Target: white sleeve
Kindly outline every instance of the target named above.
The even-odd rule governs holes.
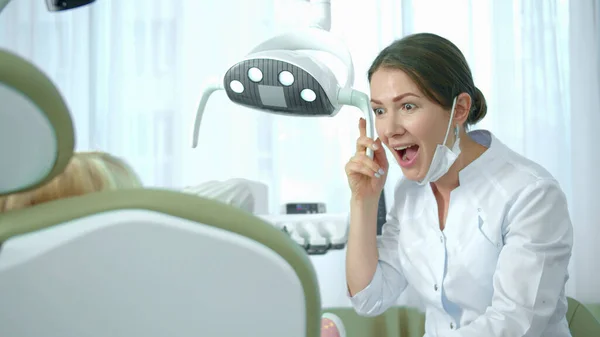
[[[378,239],[377,245],[379,258],[376,270],[371,281],[368,286],[350,298],[355,311],[360,315],[365,316],[376,316],[381,314],[395,304],[400,295],[407,286],[407,282],[401,270],[400,262],[398,252],[398,238],[400,230],[399,222],[395,213],[395,207],[392,207],[392,211],[388,213],[386,221],[382,229],[382,234]]]
[[[558,302],[563,293],[568,274],[567,269],[572,251],[573,235],[572,225],[569,215],[566,198],[555,180],[545,179],[526,187],[513,201],[512,205],[508,205],[507,226],[503,230],[505,244],[500,254],[493,280],[494,291],[491,305],[487,309],[485,313],[467,325],[444,335],[444,337],[476,337],[485,336],[540,337],[554,312]]]

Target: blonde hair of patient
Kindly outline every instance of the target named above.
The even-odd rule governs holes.
[[[109,154],[101,152],[79,152],[74,154],[64,171],[50,181],[41,186],[29,191],[11,194],[6,196],[0,196],[0,212],[21,209],[57,199],[73,197],[95,192],[141,187],[142,185],[139,178],[130,167],[122,160]]]

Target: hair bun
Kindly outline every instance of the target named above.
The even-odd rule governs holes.
[[[472,108],[469,114],[467,121],[468,125],[473,125],[479,122],[486,116],[487,110],[487,105],[486,100],[482,92],[475,86],[475,93],[473,99]]]

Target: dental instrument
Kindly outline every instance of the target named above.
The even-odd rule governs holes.
[[[224,90],[232,102],[252,109],[281,115],[303,117],[334,117],[344,105],[354,106],[362,110],[366,123],[366,135],[373,139],[374,135],[373,117],[367,94],[352,88],[354,81],[354,67],[351,54],[344,43],[329,32],[331,24],[331,7],[330,0],[309,0],[314,17],[310,27],[278,35],[265,41],[254,48],[241,60],[229,68],[223,76],[209,79],[205,84],[201,95],[194,125],[192,147],[197,148],[200,126],[208,100],[214,92]],[[313,51],[329,53],[344,63],[347,76],[344,83],[339,83],[333,71],[322,62],[302,51]],[[367,148],[367,155],[373,159],[373,151]]]
[[[348,239],[349,221],[348,213],[323,213],[319,214],[274,214],[256,215],[268,223],[285,232],[310,255],[320,255],[325,254],[331,250],[337,250],[344,249]]]

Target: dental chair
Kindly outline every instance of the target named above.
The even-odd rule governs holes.
[[[253,336],[294,337],[319,336],[321,311],[318,285],[313,268],[305,252],[284,233],[251,214],[216,201],[167,190],[134,189],[99,193],[53,201],[16,211],[0,212],[0,336],[21,337],[162,337],[167,336],[188,337],[209,336],[230,337]],[[67,107],[55,86],[40,70],[17,55],[0,49],[0,195],[33,189],[61,173],[72,156],[74,145],[73,125]]]

